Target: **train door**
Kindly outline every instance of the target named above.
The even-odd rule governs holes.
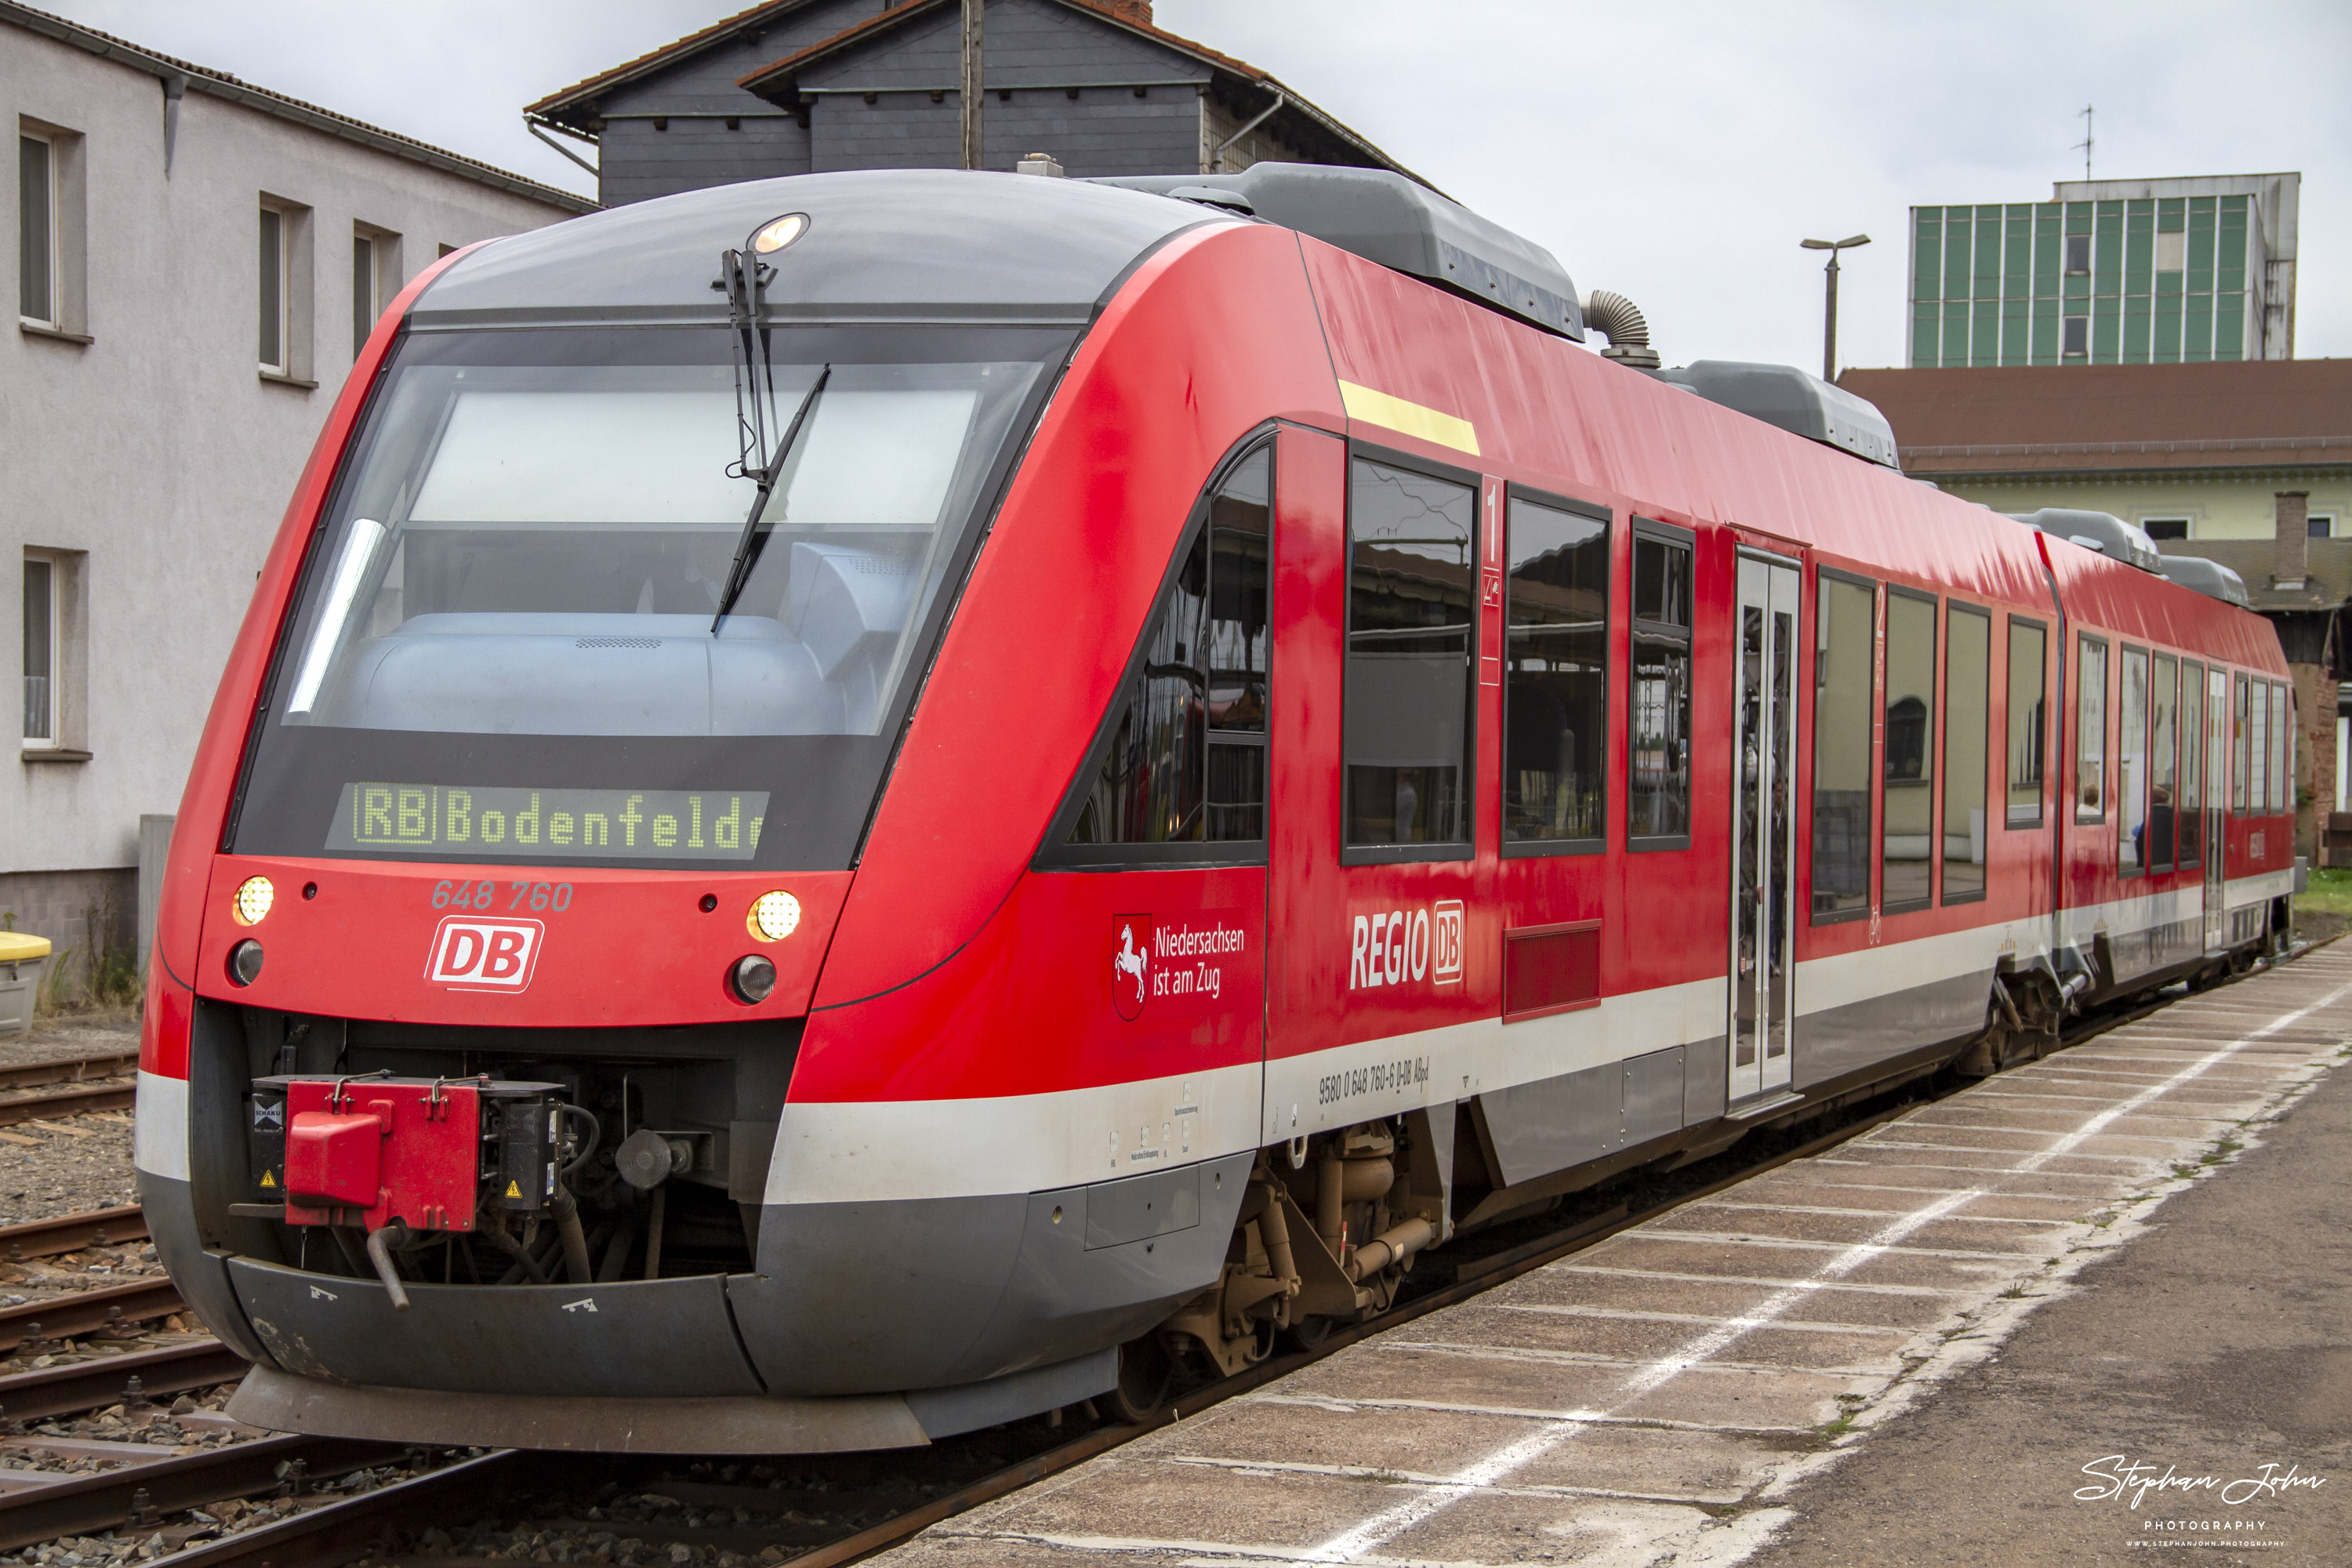
[[[1734,1101],[1786,1087],[1791,1079],[1794,847],[1790,798],[1794,788],[1796,637],[1800,574],[1794,563],[1742,549],[1738,562],[1736,695],[1738,731],[1733,755],[1728,1098]]]
[[[2209,672],[2206,708],[2207,758],[2202,812],[2205,817],[2203,874],[2203,952],[2217,952],[2226,945],[2225,864],[2227,850],[2226,815],[2230,795],[2229,769],[2231,708],[2229,704],[2229,678],[2226,671],[2216,668]]]

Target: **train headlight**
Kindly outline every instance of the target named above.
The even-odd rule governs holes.
[[[274,901],[274,886],[267,877],[256,876],[247,879],[238,887],[234,896],[232,912],[238,924],[250,927],[259,924],[269,912]]]
[[[772,992],[778,976],[774,964],[763,955],[751,954],[740,959],[730,970],[730,986],[740,1000],[750,1005],[756,1005],[765,1000]]]
[[[802,912],[799,900],[790,892],[776,890],[762,895],[751,906],[746,924],[752,935],[763,942],[780,942],[792,934],[800,923]]]

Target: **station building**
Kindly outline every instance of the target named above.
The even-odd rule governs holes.
[[[551,223],[591,208],[586,200],[25,6],[0,0],[0,113],[11,132],[0,274],[15,289],[16,329],[0,339],[0,555],[11,582],[0,596],[0,646],[16,665],[21,761],[0,786],[0,917],[56,944],[55,981],[127,980],[137,971],[141,857],[158,858],[220,670],[296,479],[366,331],[407,279],[452,247]]]
[[[961,166],[961,0],[771,0],[526,106],[526,121],[597,176],[607,206],[742,180],[850,169]],[[1071,177],[1237,173],[1260,161],[1309,162],[1411,172],[1264,70],[1155,26],[1150,0],[987,0],[981,16],[983,169],[1012,172],[1026,155],[1042,154]],[[565,147],[566,141],[595,144],[595,163]]]

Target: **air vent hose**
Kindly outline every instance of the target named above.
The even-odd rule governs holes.
[[[1638,369],[1657,369],[1661,363],[1658,354],[1651,345],[1647,323],[1640,309],[1626,296],[1610,289],[1596,289],[1583,299],[1581,309],[1586,327],[1604,333],[1610,342],[1601,355]]]

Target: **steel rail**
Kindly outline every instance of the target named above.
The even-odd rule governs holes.
[[[52,1118],[131,1109],[135,1102],[135,1085],[121,1081],[70,1088],[9,1100],[0,1100],[0,1127]]]
[[[306,1479],[330,1479],[399,1458],[413,1450],[401,1444],[359,1439],[280,1435],[179,1456],[164,1450],[154,1459],[0,1496],[0,1552],[67,1536],[84,1535],[165,1513],[278,1489],[296,1462]]]
[[[117,1403],[129,1404],[235,1381],[248,1369],[245,1359],[226,1344],[208,1339],[185,1344],[100,1357],[93,1360],[0,1376],[0,1418],[30,1422],[100,1408]]]
[[[42,1062],[0,1067],[0,1091],[60,1082],[79,1082],[89,1079],[131,1076],[137,1067],[138,1056],[135,1051],[58,1058]]]
[[[174,1284],[168,1278],[137,1280],[118,1286],[68,1292],[0,1310],[0,1352],[11,1352],[29,1342],[77,1338],[106,1329],[175,1315],[188,1310]]]
[[[521,1480],[551,1478],[559,1469],[550,1460],[578,1459],[579,1456],[506,1449],[459,1461],[437,1470],[320,1506],[275,1523],[222,1536],[152,1561],[148,1568],[333,1568],[372,1549],[382,1534],[405,1518],[422,1513],[441,1523],[464,1522],[496,1507]]]
[[[148,1239],[149,1234],[142,1208],[134,1204],[0,1226],[0,1255],[11,1262],[78,1251],[92,1247],[112,1246]]]

